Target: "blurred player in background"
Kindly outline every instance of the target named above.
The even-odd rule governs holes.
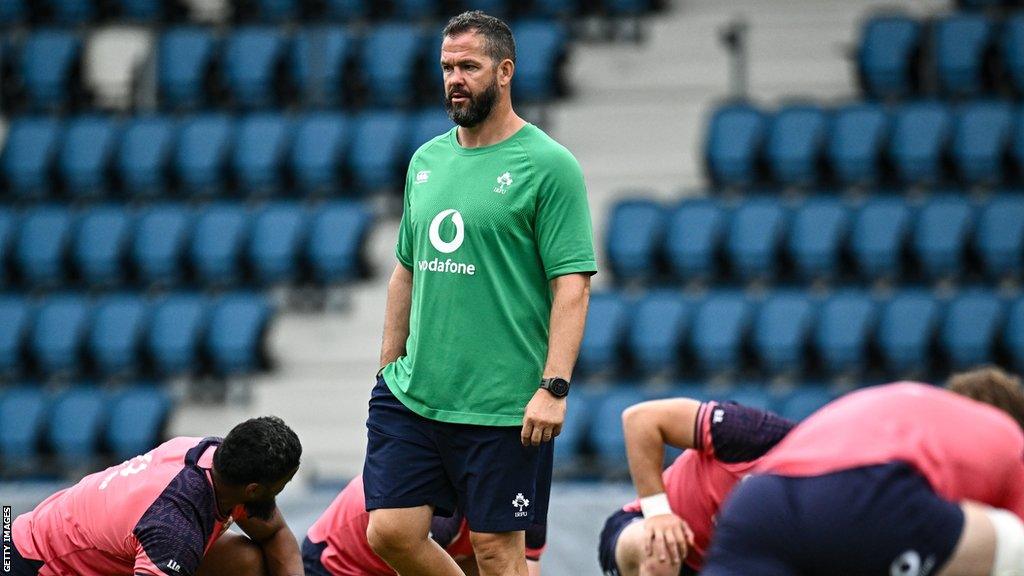
[[[82,479],[78,484],[56,493],[14,521],[12,533],[16,551],[12,574],[50,576],[184,576],[251,575],[288,576],[304,574],[297,541],[276,506],[276,497],[297,472],[302,449],[297,435],[278,417],[262,417],[248,420],[234,427],[225,439],[176,437],[145,454]],[[224,532],[235,522],[249,537]]]
[[[1024,397],[1019,380],[993,368],[954,376],[947,390],[919,383],[897,383],[853,392],[831,403],[796,427],[755,469],[760,473],[739,485],[722,510],[704,576],[762,575],[766,576],[863,575],[922,576],[1016,576],[1024,574],[1024,436]]]
[[[306,576],[395,576],[395,572],[372,551],[365,537],[370,515],[365,509],[363,482],[361,477],[356,477],[341,492],[310,529],[301,547]],[[430,537],[452,557],[467,575],[477,574],[476,560],[470,541],[468,524],[459,512],[448,518],[434,516],[431,524]],[[533,525],[525,530],[526,549],[525,554],[530,576],[540,576],[540,558],[546,541],[546,527]]]
[[[373,550],[402,576],[461,574],[454,561],[429,535],[433,515],[464,511],[481,575],[526,575],[524,531],[533,524],[545,524],[550,490],[553,442],[563,424],[569,385],[585,323],[590,277],[596,268],[586,190],[581,169],[570,152],[514,112],[510,97],[516,58],[513,36],[506,23],[477,11],[458,15],[445,26],[440,54],[446,108],[456,127],[424,144],[409,162],[396,254],[399,261],[389,282],[381,357],[381,370],[369,404],[367,453],[362,476],[369,515],[368,540]]]
[[[700,570],[712,536],[714,519],[721,505],[736,483],[753,468],[757,460],[785,436],[796,423],[767,412],[733,403],[702,402],[680,398],[645,402],[629,407],[622,415],[630,470],[639,498],[613,514],[607,521],[599,543],[599,559],[603,572],[610,576],[670,576],[695,574]],[[687,449],[662,473],[665,444]]]

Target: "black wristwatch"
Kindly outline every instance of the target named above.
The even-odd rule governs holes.
[[[539,387],[546,390],[556,397],[559,398],[564,398],[568,395],[570,388],[570,382],[563,378],[559,377],[543,378]]]

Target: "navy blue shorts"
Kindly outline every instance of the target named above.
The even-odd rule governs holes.
[[[959,505],[940,498],[923,477],[905,463],[890,463],[810,477],[753,476],[738,485],[721,511],[707,562],[701,574],[705,576],[806,576],[841,574],[846,576],[938,574],[954,550],[963,528],[964,518]]]
[[[2,572],[6,575],[9,574],[12,576],[37,576],[44,563],[41,561],[25,559],[19,552],[13,542],[4,542],[4,548],[9,551],[11,564],[10,568],[10,572]]]
[[[615,552],[620,535],[626,527],[634,523],[643,521],[643,514],[639,511],[628,511],[619,509],[607,519],[599,539],[598,548],[599,563],[602,571],[606,576],[620,576],[620,570],[617,564]],[[684,563],[680,570],[680,576],[696,576],[697,572]]]
[[[485,426],[447,423],[424,418],[404,406],[391,392],[382,377],[378,377],[369,404],[367,452],[363,472],[366,510],[415,507],[425,505],[433,505],[436,514],[446,516],[458,509],[466,516],[470,529],[476,532],[492,533],[524,530],[532,524],[545,525],[551,484],[553,441],[537,447],[521,445],[519,426]]]
[[[327,542],[317,543],[313,543],[307,536],[302,543],[301,552],[305,576],[333,576],[322,564],[321,557],[327,546]]]

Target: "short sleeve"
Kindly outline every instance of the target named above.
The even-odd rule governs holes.
[[[134,535],[137,542],[134,574],[150,576],[191,576],[195,574],[201,562],[204,546],[203,537],[197,530],[173,524],[165,524],[149,523],[148,525],[137,528]]]
[[[573,273],[593,273],[597,271],[590,215],[584,178],[578,163],[567,150],[560,149],[545,159],[538,195],[535,222],[535,238],[546,275],[549,280],[562,275]]]
[[[760,458],[784,438],[796,423],[766,411],[730,402],[722,404],[711,402],[702,404],[698,413],[697,428],[695,435],[700,450],[722,462],[730,463],[747,462]]]
[[[413,240],[414,240],[412,227],[410,219],[410,201],[409,197],[411,189],[413,170],[411,162],[406,176],[405,187],[403,197],[403,211],[399,227],[398,239],[396,247],[396,256],[399,262],[409,270],[413,270]]]

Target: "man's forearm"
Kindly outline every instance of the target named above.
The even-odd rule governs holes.
[[[268,576],[294,576],[304,574],[304,570],[299,547],[296,538],[290,529],[285,525],[275,532],[273,536],[261,543]]]
[[[395,268],[388,285],[387,300],[380,358],[380,366],[384,366],[406,354],[405,346],[409,333],[409,318],[411,307],[412,285],[412,273],[399,263]]]
[[[543,373],[544,377],[559,377],[570,379],[577,358],[585,324],[589,299],[590,277],[584,274],[570,274],[553,279],[551,283],[553,298],[550,316],[548,351]]]

